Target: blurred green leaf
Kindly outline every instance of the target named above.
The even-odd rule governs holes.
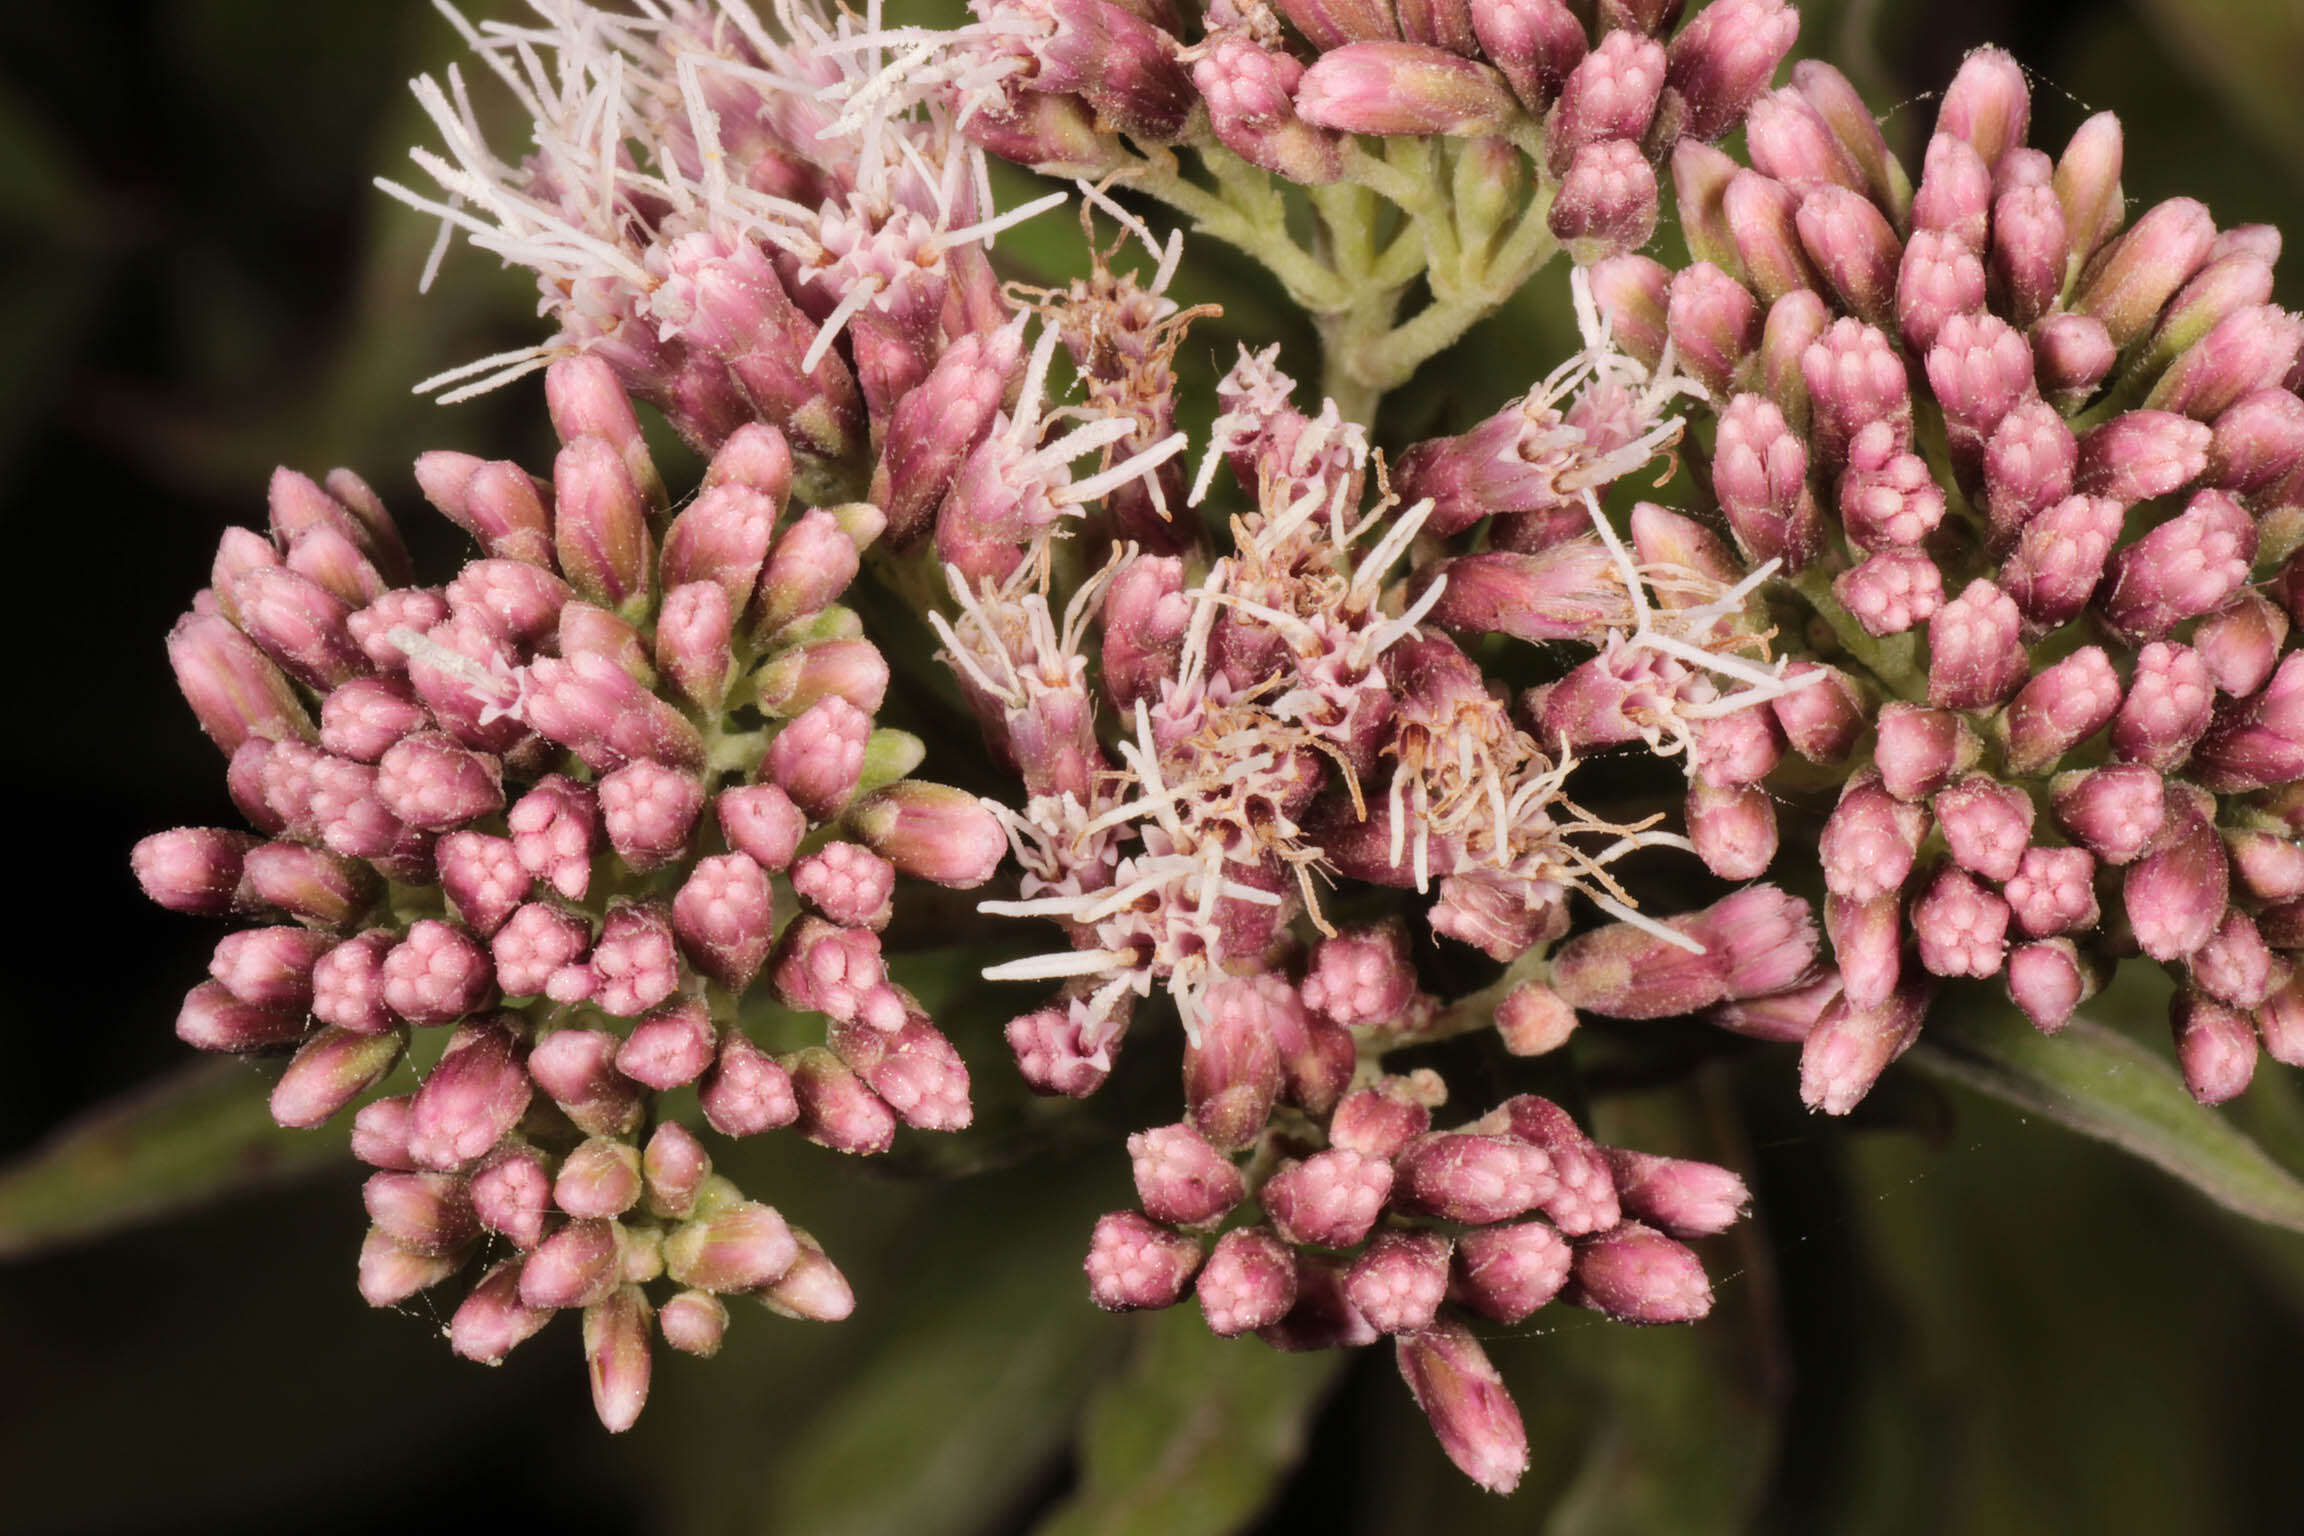
[[[2304,95],[2297,92],[2295,74],[2304,57],[2304,8],[2289,0],[2144,0],[2141,7],[2160,32],[2214,88],[2213,96],[2228,112],[2255,127],[2266,146],[2285,158],[2293,169],[2304,174]]]
[[[66,1125],[52,1138],[0,1172],[0,1259],[32,1255],[205,1204],[253,1186],[274,1182],[344,1159],[342,1138],[282,1130],[266,1109],[271,1080],[235,1060],[203,1061]]]
[[[2012,1008],[1968,1006],[1941,1009],[1909,1056],[1913,1064],[1934,1075],[1990,1095],[2129,1152],[2190,1183],[2226,1208],[2273,1225],[2304,1232],[2304,1184],[2219,1113],[2194,1101],[2171,1063],[2118,1032],[2077,1017],[2053,1039],[2038,1034]]]
[[[1214,1536],[1238,1530],[1267,1503],[1302,1454],[1311,1415],[1346,1361],[1339,1352],[1284,1354],[1247,1339],[1222,1340],[1209,1333],[1196,1308],[1180,1308],[1140,1319],[1136,1349],[1127,1369],[1102,1387],[1088,1406],[1080,1450],[1079,1490],[1036,1530],[1042,1536]]]

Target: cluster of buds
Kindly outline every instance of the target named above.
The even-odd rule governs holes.
[[[1367,1073],[1346,1093],[1308,1091],[1303,1064],[1273,1059],[1274,1019],[1293,1014],[1295,1031],[1324,1028],[1365,1038],[1413,1026],[1417,981],[1395,932],[1341,934],[1314,947],[1300,987],[1269,973],[1220,982],[1207,999],[1199,1056],[1265,1060],[1262,1074],[1232,1070],[1220,1091],[1196,1093],[1187,1120],[1136,1134],[1129,1143],[1140,1209],[1109,1214],[1096,1224],[1085,1265],[1091,1298],[1111,1311],[1172,1306],[1192,1290],[1212,1333],[1228,1338],[1252,1333],[1277,1350],[1356,1348],[1394,1339],[1400,1370],[1449,1457],[1484,1489],[1508,1493],[1527,1469],[1528,1445],[1516,1406],[1472,1330],[1520,1324],[1558,1297],[1630,1324],[1690,1323],[1710,1312],[1712,1287],[1689,1241],[1726,1230],[1747,1203],[1743,1181],[1723,1167],[1598,1145],[1559,1104],[1534,1095],[1516,1095],[1477,1120],[1435,1131],[1432,1116],[1448,1094],[1436,1073]],[[1259,1092],[1266,1112],[1279,1087],[1304,1111],[1268,1125],[1243,1102]]]
[[[1691,1242],[1735,1221],[1745,1188],[1727,1169],[1602,1146],[1558,1104],[1525,1093],[1441,1130],[1450,1037],[1488,1031],[1512,1057],[1560,1051],[1580,1019],[1690,1017],[1799,1048],[1806,1102],[1845,1114],[1919,1033],[1940,980],[1993,978],[2052,1032],[2129,956],[2172,969],[2179,1058],[2204,1101],[2244,1088],[2259,1050],[2304,1063],[2304,322],[2269,305],[2278,236],[2175,199],[2124,225],[2117,121],[2091,118],[2057,159],[2027,146],[2028,87],[2004,54],[1974,54],[1947,93],[1916,185],[1846,78],[1812,61],[1772,88],[1799,26],[1786,0],[1456,0],[976,1],[968,25],[940,33],[779,0],[774,31],[742,0],[646,0],[636,15],[533,0],[541,25],[459,25],[536,122],[535,153],[513,166],[486,149],[458,74],[418,87],[450,153],[417,155],[446,201],[390,189],[539,277],[553,338],[431,381],[475,392],[541,366],[565,448],[548,485],[511,466],[433,454],[418,479],[483,552],[445,589],[417,588],[376,497],[350,476],[275,481],[271,538],[234,532],[170,651],[256,834],[187,829],[142,844],[137,872],[166,906],[268,923],[226,939],[179,1025],[195,1046],[295,1053],[273,1099],[283,1124],[319,1124],[422,1060],[421,1085],[358,1110],[354,1144],[374,1166],[363,1290],[389,1305],[503,1245],[455,1316],[456,1348],[495,1360],[560,1307],[580,1307],[603,1420],[627,1425],[645,1393],[648,1328],[708,1354],[737,1292],[807,1317],[845,1312],[846,1286],[808,1237],[732,1187],[655,1095],[687,1085],[723,1135],[788,1125],[847,1152],[968,1123],[967,1071],[880,953],[897,875],[978,885],[1012,852],[1022,878],[983,912],[1056,925],[1062,947],[985,973],[1060,989],[1007,1027],[1022,1076],[1046,1094],[1095,1092],[1129,1028],[1172,1006],[1185,1033],[1184,1118],[1131,1140],[1141,1207],[1098,1223],[1086,1265],[1093,1299],[1116,1310],[1198,1299],[1212,1329],[1293,1349],[1397,1341],[1402,1375],[1459,1467],[1505,1490],[1527,1463],[1519,1416],[1472,1328],[1517,1324],[1558,1296],[1636,1324],[1701,1318],[1712,1294]],[[1320,323],[1329,387],[1308,413],[1272,350],[1241,352],[1189,488],[1172,360],[1194,316],[1167,295],[1181,258],[1111,190],[1159,198],[1261,258]],[[1567,249],[1580,350],[1467,432],[1375,451],[1375,400]],[[953,600],[929,618],[1014,803],[910,782],[920,744],[873,726],[889,667],[839,600],[872,544],[892,585]],[[1157,262],[1047,291],[1001,288],[989,240],[1062,196],[997,211],[984,153],[1067,176]],[[703,490],[673,517],[626,392],[711,456]],[[1688,505],[1627,504],[1625,477],[1681,453],[1694,465]],[[755,983],[822,1036],[756,1044],[744,1008]],[[1667,177],[1694,264],[1676,273],[1646,256]],[[1704,908],[1633,869],[1673,862],[1727,888]],[[1230,470],[1229,542],[1192,513]],[[1490,986],[1437,996],[1425,978],[1494,962]],[[1671,765],[1621,776],[1577,770],[1608,753]],[[1741,124],[1749,166],[1712,146]]]
[[[1787,598],[1833,631],[1826,683],[1741,731],[1750,746],[1730,774],[1699,772],[1689,832],[1717,873],[1743,878],[1764,865],[1776,842],[1766,774],[1788,754],[1845,767],[1819,846],[1839,994],[1818,993],[1801,1075],[1811,1105],[1844,1113],[1916,1035],[1938,978],[1998,978],[2037,1027],[2054,1033],[2124,959],[2143,956],[2174,973],[2177,1054],[2195,1096],[2218,1103],[2246,1088],[2259,1052],[2304,1064],[2304,659],[2293,633],[2304,621],[2304,322],[2269,303],[2279,234],[2259,225],[2220,231],[2201,203],[2176,197],[2123,224],[2121,127],[2109,113],[2088,119],[2056,158],[2025,143],[2031,108],[2024,73],[2002,52],[1973,53],[1947,92],[1915,187],[1842,76],[1814,61],[1751,108],[1747,167],[1693,141],[1673,150],[1673,184],[1695,264],[1677,272],[1632,255],[1595,269],[1594,285],[1622,343],[1651,360],[1669,353],[1710,393],[1709,491],[1742,556],[1792,578]],[[1724,543],[1699,529],[1710,562],[1734,563]]]
[[[965,1064],[887,968],[880,944],[900,875],[963,888],[988,880],[1004,853],[1000,825],[971,795],[905,777],[923,753],[917,739],[874,726],[889,668],[840,598],[883,520],[868,504],[803,510],[788,504],[794,462],[777,428],[752,423],[731,434],[685,506],[669,506],[628,399],[601,360],[556,363],[546,386],[562,447],[550,478],[444,451],[416,465],[425,495],[481,548],[445,586],[414,586],[394,522],[368,486],[342,470],[322,484],[283,469],[271,484],[269,535],[234,528],[168,650],[186,700],[227,758],[230,795],[255,831],[184,828],[139,843],[133,867],[151,898],[174,911],[254,922],[224,937],[178,1018],[178,1035],[200,1050],[290,1055],[270,1103],[282,1126],[316,1128],[362,1100],[350,1126],[372,1224],[358,1267],[365,1299],[389,1307],[478,1265],[449,1329],[457,1353],[493,1364],[562,1309],[580,1309],[596,1406],[610,1430],[631,1425],[646,1398],[651,1326],[678,1350],[713,1354],[739,1295],[791,1316],[834,1321],[853,1304],[845,1281],[809,1235],[733,1186],[665,1097],[690,1088],[711,1131],[736,1138],[787,1126],[839,1152],[886,1152],[899,1127],[956,1131],[972,1116]],[[756,1043],[769,1002],[813,1019],[808,1040]],[[381,1095],[404,1060],[418,1067],[413,1090]]]

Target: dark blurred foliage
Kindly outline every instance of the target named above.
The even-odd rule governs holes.
[[[1116,1133],[1092,1157],[977,1176],[954,1188],[861,1180],[808,1147],[769,1154],[772,1194],[845,1180],[801,1216],[858,1268],[866,1308],[843,1329],[806,1332],[747,1313],[720,1362],[660,1366],[658,1401],[633,1437],[611,1443],[592,1425],[568,1323],[490,1373],[449,1358],[434,1315],[371,1316],[350,1283],[361,1220],[349,1168],[257,1190],[216,1208],[0,1270],[0,1527],[15,1533],[554,1529],[560,1531],[1021,1531],[1069,1496],[1064,1529],[1220,1529],[1251,1516],[1308,1422],[1309,1450],[1262,1520],[1266,1531],[2274,1531],[2300,1528],[2304,1273],[2295,1251],[2111,1150],[1907,1079],[1872,1134],[1823,1134],[1798,1112],[1781,1056],[1699,1080],[1695,1120],[1739,1124],[1763,1217],[1720,1261],[1722,1309],[1703,1329],[1634,1333],[1569,1316],[1498,1348],[1538,1447],[1528,1486],[1512,1504],[1483,1499],[1443,1463],[1377,1350],[1336,1381],[1317,1363],[1253,1366],[1181,1328],[1104,1319],[1078,1295],[1077,1254],[1091,1215],[1125,1187]],[[232,819],[215,756],[173,694],[159,644],[229,521],[258,521],[269,467],[357,465],[401,508],[418,506],[406,465],[427,445],[540,459],[535,383],[445,412],[408,394],[417,376],[531,337],[526,283],[463,251],[433,297],[414,291],[431,230],[368,187],[422,133],[402,82],[453,56],[454,36],[421,0],[14,0],[0,7],[0,530],[15,613],[7,851],[23,882],[0,960],[0,1155],[21,1150],[88,1105],[184,1064],[167,1024],[214,935],[139,900],[125,853],[149,829]],[[2058,144],[2087,104],[2127,120],[2131,199],[2197,194],[2226,222],[2304,220],[2304,24],[2289,0],[1845,0],[1808,5],[1803,48],[1841,61],[1917,149],[1931,88],[1979,41],[2004,42],[2037,73],[2037,142]],[[1533,304],[1476,334],[1446,369],[1501,398],[1557,355]],[[1144,1481],[1192,1516],[1090,1497],[1129,1469],[1126,1414],[1169,1424],[1176,1465]],[[2304,1145],[2288,1083],[2261,1087],[2248,1109],[2274,1148]],[[1249,288],[1224,330],[1268,330]],[[1011,1076],[987,1050],[979,1079]],[[2304,303],[2294,260],[2283,299]]]

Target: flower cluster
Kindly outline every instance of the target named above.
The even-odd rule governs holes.
[[[293,1054],[270,1097],[281,1125],[315,1128],[389,1080],[404,1059],[424,1063],[413,1091],[368,1098],[351,1123],[372,1225],[358,1265],[362,1295],[389,1307],[480,1263],[448,1330],[456,1353],[493,1364],[562,1309],[580,1309],[597,1411],[610,1429],[627,1428],[645,1402],[651,1323],[674,1348],[711,1355],[730,1319],[723,1297],[750,1295],[785,1315],[836,1321],[853,1305],[846,1282],[810,1236],[730,1183],[663,1096],[690,1086],[711,1131],[739,1138],[786,1126],[844,1153],[884,1153],[901,1125],[953,1132],[971,1121],[967,1067],[912,997],[890,979],[879,944],[900,875],[966,888],[989,879],[1004,852],[998,823],[969,795],[907,778],[920,742],[873,726],[890,674],[840,598],[882,521],[873,507],[792,508],[792,455],[775,427],[749,424],[731,435],[684,507],[670,508],[627,398],[599,359],[555,363],[546,386],[563,446],[549,480],[457,453],[429,453],[416,467],[425,494],[481,548],[445,586],[414,586],[394,522],[367,486],[341,470],[322,485],[283,469],[272,482],[269,536],[235,528],[221,542],[212,582],[169,638],[170,660],[203,729],[229,755],[228,787],[255,832],[181,828],[141,842],[133,866],[151,898],[176,911],[255,922],[225,937],[178,1019],[179,1036],[200,1050]],[[772,1053],[753,1036],[809,1034]]]
[[[2201,203],[2172,198],[2122,226],[2121,129],[2110,113],[2088,119],[2056,158],[2026,144],[2030,98],[2021,68],[1990,48],[1970,56],[1944,97],[1916,188],[1840,75],[1811,61],[1751,108],[1747,167],[1698,142],[1676,146],[1670,168],[1695,263],[1677,273],[1632,254],[1594,270],[1595,289],[1629,349],[1688,367],[1710,394],[1709,491],[1745,559],[1775,562],[1833,634],[1832,746],[1860,753],[1818,844],[1840,990],[1806,1039],[1802,1088],[1811,1105],[1844,1113],[1917,1033],[1936,978],[1998,978],[2041,1030],[2055,1032],[2125,957],[2148,957],[2176,976],[2172,1021],[2186,1081],[2205,1103],[2245,1089],[2259,1053],[2304,1063],[2304,845],[2304,658],[2291,633],[2304,619],[2304,322],[2269,303],[2279,234],[2260,225],[2220,231]],[[1691,834],[1718,816],[1733,847],[1773,840],[1765,802],[1690,807]],[[1814,757],[1781,705],[1778,736]],[[1847,700],[1881,698],[1864,731]]]
[[[603,1419],[628,1424],[644,1390],[649,1283],[681,1287],[653,1316],[674,1345],[709,1352],[739,1291],[811,1317],[845,1311],[845,1286],[806,1237],[731,1188],[653,1095],[690,1082],[722,1134],[784,1125],[851,1152],[968,1123],[967,1071],[880,956],[897,874],[967,887],[1013,856],[1017,884],[980,907],[1053,939],[985,974],[1045,989],[1006,1037],[1035,1090],[1084,1097],[1171,1011],[1184,1034],[1182,1117],[1130,1138],[1140,1209],[1105,1216],[1089,1239],[1089,1293],[1113,1310],[1198,1302],[1212,1330],[1291,1349],[1395,1343],[1401,1372],[1452,1459],[1485,1488],[1510,1489],[1528,1460],[1517,1410],[1477,1339],[1562,1298],[1631,1324],[1693,1321],[1712,1305],[1698,1243],[1739,1218],[1746,1190],[1729,1169],[1610,1146],[1554,1100],[1495,1086],[1499,1059],[1566,1053],[1581,1019],[1693,1018],[1799,1050],[1805,1102],[1844,1115],[1918,1036],[1941,983],[1992,979],[2051,1033],[2128,957],[2173,971],[2178,1058],[2203,1101],[2244,1088],[2259,1050],[2304,1064],[2304,324],[2269,303],[2278,236],[2175,199],[2124,225],[2118,122],[2091,118],[2056,159],[2029,147],[2025,78],[2003,53],[1974,54],[1945,95],[1916,185],[1847,79],[1811,60],[1771,88],[1799,27],[1786,0],[1448,0],[980,1],[948,32],[780,0],[772,26],[741,0],[645,0],[634,14],[535,0],[537,25],[460,26],[536,127],[518,164],[488,150],[459,74],[418,86],[449,153],[416,152],[442,199],[389,188],[539,278],[551,339],[429,382],[482,390],[541,367],[565,447],[550,482],[453,454],[427,457],[418,479],[482,551],[445,589],[416,588],[376,498],[349,476],[275,482],[272,538],[235,532],[170,650],[257,835],[181,830],[139,848],[138,873],[167,906],[271,920],[226,940],[179,1028],[197,1046],[297,1050],[273,1100],[284,1123],[318,1124],[445,1037],[418,1089],[358,1109],[355,1145],[375,1165],[364,1289],[391,1303],[508,1241],[457,1314],[457,1348],[495,1359],[561,1306],[581,1306]],[[1229,369],[1190,484],[1176,358],[1197,311],[1170,296],[1185,247],[1141,217],[1148,198],[1261,259],[1318,324],[1324,374],[1310,409],[1270,346]],[[1377,401],[1565,250],[1578,351],[1460,434],[1383,444]],[[986,802],[907,779],[920,745],[872,726],[890,664],[840,599],[870,546],[877,580],[921,605],[1011,794]],[[998,210],[984,154],[1078,180],[1083,213],[1122,230],[1068,286],[1001,285],[992,237],[1068,194]],[[712,464],[675,518],[625,396],[654,405]],[[1694,259],[1677,272],[1644,255],[1668,190]],[[826,1027],[758,1045],[753,990]],[[1712,145],[1741,126],[1748,166]]]

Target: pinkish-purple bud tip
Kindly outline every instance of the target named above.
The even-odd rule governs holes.
[[[1400,1372],[1450,1460],[1484,1489],[1501,1495],[1515,1489],[1529,1464],[1525,1429],[1501,1377],[1471,1333],[1459,1323],[1443,1322],[1420,1332],[1401,1335],[1397,1349]]]
[[[1084,1266],[1092,1300],[1107,1311],[1163,1308],[1176,1303],[1200,1266],[1203,1254],[1198,1241],[1167,1230],[1134,1211],[1105,1214],[1096,1224]]]

